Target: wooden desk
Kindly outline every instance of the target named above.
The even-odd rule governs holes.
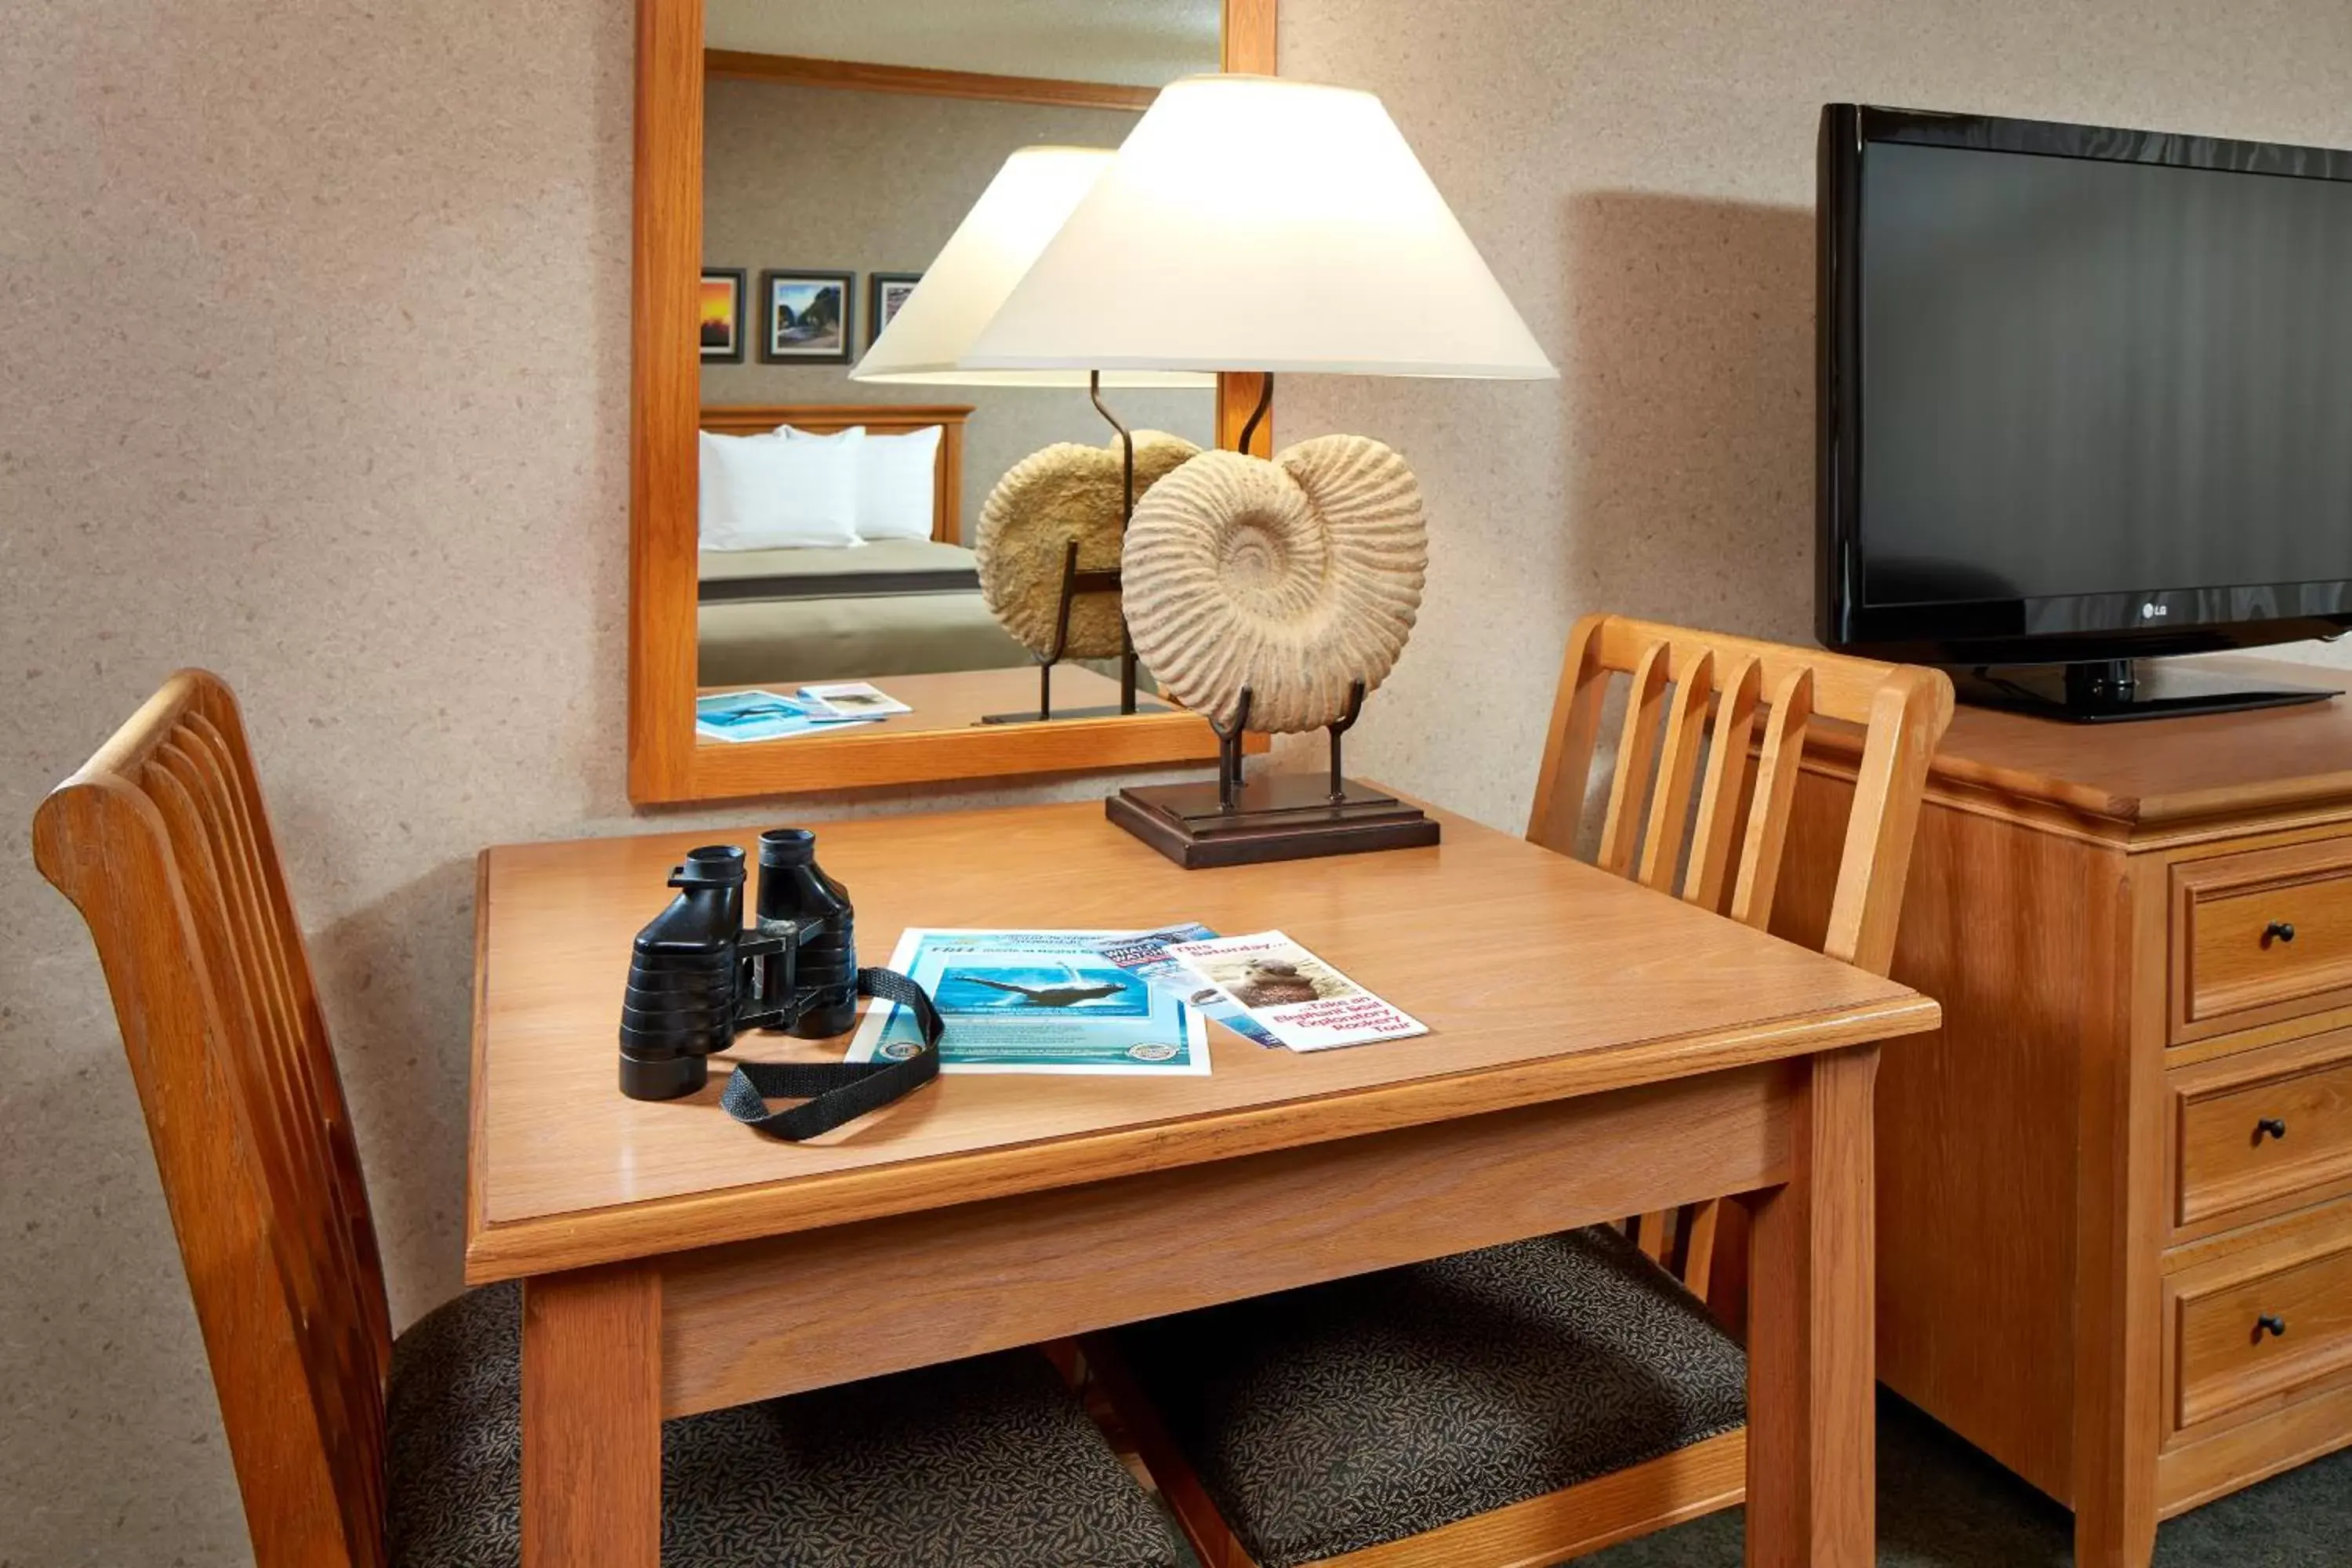
[[[668,868],[713,832],[493,848],[481,857],[466,1269],[472,1282],[524,1278],[525,1563],[656,1563],[661,1459],[657,1420],[1361,1272],[1726,1194],[1753,1193],[1749,1563],[1862,1565],[1872,1560],[1871,1103],[1878,1040],[1934,1027],[1936,1005],[1910,991],[1471,823],[1444,816],[1445,843],[1432,848],[1186,874],[1109,825],[1093,803],[821,826],[820,859],[851,887],[869,961],[909,924],[1130,928],[1195,918],[1230,934],[1277,926],[1431,1026],[1428,1037],[1311,1056],[1259,1048],[1213,1028],[1213,1076],[1179,1079],[954,1076],[809,1145],[767,1142],[725,1118],[713,1085],[694,1100],[646,1105],[616,1092],[614,1029],[631,934],[666,901]],[[761,1037],[746,1054],[822,1049]]]

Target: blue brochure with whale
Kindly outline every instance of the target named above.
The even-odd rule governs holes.
[[[1160,1076],[1205,1075],[1211,1068],[1202,1016],[1181,994],[1157,987],[1104,956],[1102,945],[1130,933],[1105,931],[1015,931],[911,928],[901,936],[888,966],[912,977],[930,994],[949,1026],[940,1047],[942,1072],[1013,1072]],[[852,1043],[847,1060],[887,1059],[920,1049],[921,1038],[911,1016],[898,1005],[877,1003],[868,1010]]]

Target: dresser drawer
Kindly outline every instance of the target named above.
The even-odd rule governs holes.
[[[2168,1280],[2176,1429],[2184,1429],[2261,1404],[2279,1405],[2340,1381],[2352,1370],[2352,1225],[2340,1206],[2322,1216],[2303,1216],[2277,1227],[2276,1238],[2239,1249]]]
[[[2184,1227],[2237,1210],[2294,1198],[2308,1190],[2313,1200],[2332,1194],[2326,1189],[2352,1179],[2352,1028],[2208,1061],[2168,1076],[2174,1110],[2174,1225]]]
[[[2179,863],[2172,868],[2171,1038],[2176,1044],[2352,1003],[2352,839],[2338,838]]]

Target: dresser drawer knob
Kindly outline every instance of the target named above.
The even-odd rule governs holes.
[[[2259,1144],[2266,1138],[2284,1140],[2287,1135],[2287,1125],[2282,1118],[2265,1117],[2258,1120],[2255,1134],[2255,1142]]]
[[[2265,1313],[2258,1317],[2256,1336],[2258,1340],[2264,1335],[2273,1338],[2284,1338],[2288,1331],[2284,1318],[2276,1315]]]
[[[2295,928],[2291,921],[2272,921],[2265,926],[2263,935],[2263,942],[2266,945],[2273,940],[2290,944],[2295,938]]]

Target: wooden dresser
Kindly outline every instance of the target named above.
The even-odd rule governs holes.
[[[2297,709],[2105,726],[2073,726],[1964,706],[1945,737],[1920,826],[1893,975],[1942,1001],[1945,1027],[1886,1056],[1879,1082],[1879,1370],[1882,1380],[2075,1512],[2077,1561],[2086,1568],[2147,1568],[2158,1520],[2352,1442],[2352,697]],[[1822,919],[1850,784],[1852,751],[1832,736],[1813,748],[1777,927],[1800,939]],[[2313,669],[2231,659],[2216,666],[2315,684]]]

